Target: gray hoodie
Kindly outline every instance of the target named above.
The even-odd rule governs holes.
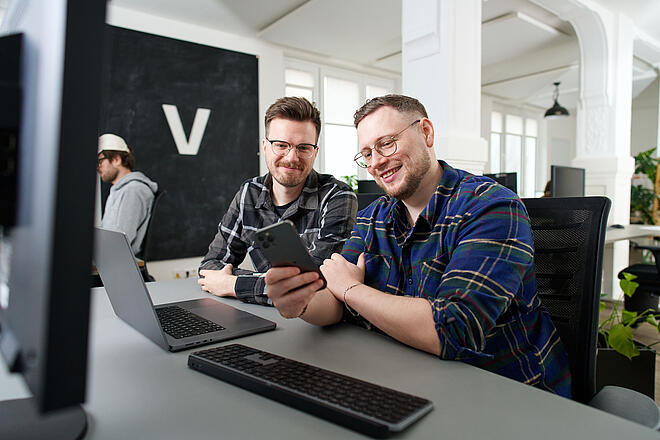
[[[133,252],[137,254],[141,249],[150,216],[155,194],[159,186],[139,171],[133,171],[121,178],[117,183],[112,185],[106,204],[101,226],[107,229],[119,230],[125,233],[131,245]]]

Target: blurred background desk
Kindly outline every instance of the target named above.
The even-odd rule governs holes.
[[[636,238],[645,237],[660,236],[660,226],[632,224],[630,225],[624,225],[623,228],[616,228],[608,227],[606,232],[605,243],[607,245],[622,240],[628,240]]]
[[[299,319],[285,320],[273,308],[241,303],[235,300],[217,299],[277,322],[278,328],[274,331],[242,338],[234,341],[427,398],[434,402],[434,410],[397,438],[425,439],[432,438],[463,439],[527,439],[593,438],[658,439],[657,433],[641,426],[546,392],[493,374],[460,362],[446,361],[408,347],[384,336],[351,325],[339,325],[328,328],[312,326]],[[189,369],[186,364],[189,351],[174,353],[165,352],[117,318],[112,311],[103,288],[92,289],[92,309],[89,376],[86,409],[90,422],[87,439],[139,438],[144,439],[287,439],[300,438],[329,439],[365,438],[354,432]],[[155,303],[159,303],[204,296],[194,279],[148,283]],[[0,366],[0,400],[27,396],[20,379],[7,375],[5,366]]]

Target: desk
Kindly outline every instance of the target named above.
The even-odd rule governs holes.
[[[660,236],[660,226],[646,225],[633,224],[631,225],[625,225],[624,228],[607,228],[605,239],[605,244],[611,244],[620,240],[628,240],[636,238],[654,236]]]
[[[459,362],[443,361],[377,334],[348,324],[319,329],[298,319],[284,320],[274,309],[222,299],[222,301],[277,322],[278,328],[274,331],[242,338],[238,342],[428,398],[434,402],[434,410],[398,438],[423,439],[440,438],[453,439],[601,439],[605,438],[658,439],[658,434],[646,428],[540,390],[510,380]],[[88,396],[85,406],[90,420],[88,439],[344,439],[365,438],[357,433],[191,370],[187,366],[188,351],[177,353],[165,352],[114,316],[103,288],[92,289],[92,310]],[[148,283],[155,303],[159,303],[204,296],[194,279]],[[20,379],[8,376],[4,367],[0,367],[0,400],[27,396]]]
[[[654,236],[660,236],[660,226],[644,225],[632,224],[634,225],[625,225],[624,228],[607,228],[605,238],[605,246],[603,260],[603,275],[602,292],[606,294],[608,298],[612,299],[621,300],[623,295],[619,287],[617,275],[620,271],[629,265],[629,257],[628,244],[627,240],[644,237]]]

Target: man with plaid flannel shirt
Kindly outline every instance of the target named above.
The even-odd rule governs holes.
[[[511,191],[487,178],[453,168],[435,157],[433,127],[422,104],[414,98],[397,95],[389,95],[368,101],[354,114],[360,149],[354,160],[366,169],[387,193],[358,213],[356,225],[341,254],[334,254],[320,266],[329,288],[316,292],[322,284],[315,273],[300,273],[294,268],[271,268],[266,275],[268,295],[283,317],[299,317],[316,325],[329,325],[345,320],[385,333],[402,342],[445,359],[459,360],[530,385],[567,397],[571,395],[571,377],[566,353],[550,317],[543,309],[536,292],[533,240],[527,212],[521,200]]]
[[[314,261],[319,265],[334,252],[339,252],[352,230],[357,209],[357,198],[349,186],[330,175],[320,174],[313,170],[314,161],[318,153],[317,144],[320,132],[321,123],[318,109],[304,98],[285,97],[278,100],[267,109],[265,120],[265,130],[266,138],[262,140],[262,147],[269,172],[263,176],[258,176],[243,183],[220,222],[217,233],[199,269],[199,283],[204,290],[218,296],[232,296],[246,302],[262,304],[271,304],[265,293],[264,274],[270,267],[260,249],[254,246],[257,229],[285,220],[292,221],[301,237],[308,247]],[[249,253],[256,272],[236,268]]]

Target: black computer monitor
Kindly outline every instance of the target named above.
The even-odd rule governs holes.
[[[367,193],[380,194],[384,194],[383,189],[377,184],[375,180],[358,180],[358,193]]]
[[[551,197],[583,197],[585,194],[585,169],[553,165],[551,167]]]
[[[106,1],[102,0],[18,0],[10,3],[0,30],[0,45],[9,56],[0,60],[0,104],[5,106],[0,123],[2,157],[12,157],[14,167],[2,162],[3,172],[13,172],[16,183],[14,197],[16,210],[0,227],[0,352],[9,371],[22,375],[32,398],[0,401],[0,438],[76,438],[83,435],[87,427],[86,416],[80,405],[85,400],[91,262],[92,258],[96,155]]]
[[[517,172],[509,172],[505,173],[483,174],[488,177],[494,180],[498,183],[513,191],[514,193],[518,193],[517,184]]]
[[[382,195],[385,194],[384,190],[377,184],[375,180],[358,180],[358,189],[357,193],[358,205],[358,209],[359,211],[365,208]]]

